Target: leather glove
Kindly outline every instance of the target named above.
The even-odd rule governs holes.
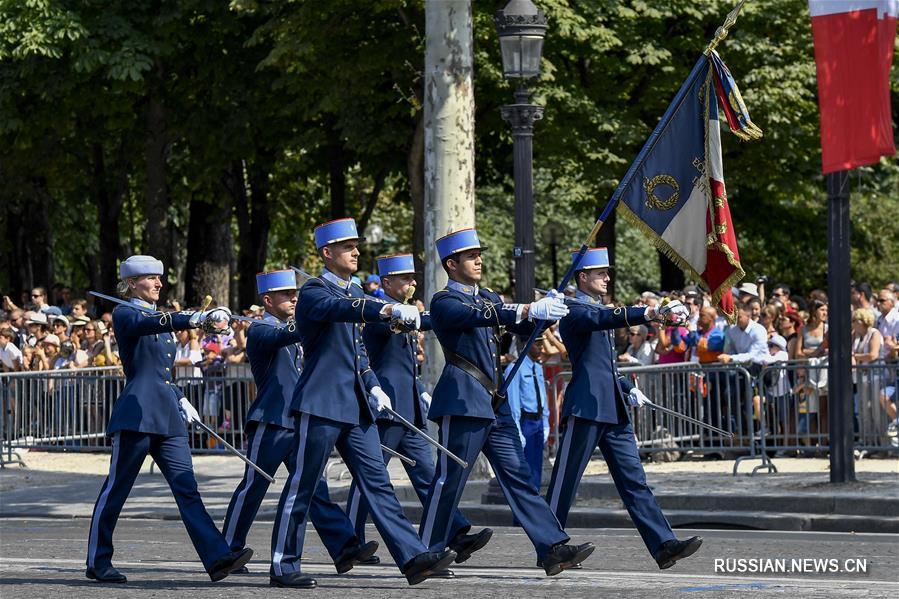
[[[187,399],[183,397],[179,399],[179,411],[181,412],[181,416],[185,423],[200,422],[201,420],[200,414],[197,411]]]
[[[416,329],[420,328],[420,313],[417,307],[413,305],[403,304],[393,304],[392,311],[391,321],[401,321],[405,328],[410,329]]]
[[[380,386],[376,386],[371,389],[370,394],[376,402],[376,412],[380,412],[386,408],[392,408],[392,403],[389,397]]]
[[[567,315],[569,311],[568,307],[561,298],[548,296],[541,299],[530,304],[528,315],[529,320],[557,320]]]
[[[676,323],[681,323],[686,321],[689,317],[689,309],[678,300],[674,300],[666,303],[659,307],[658,312],[659,316],[669,321]]]
[[[429,410],[432,400],[432,398],[430,394],[426,392],[422,392],[420,396],[420,400],[425,412]]]
[[[636,407],[641,407],[649,403],[649,399],[643,392],[636,388],[633,388],[630,392],[627,397],[629,405]]]

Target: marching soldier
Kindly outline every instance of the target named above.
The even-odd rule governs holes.
[[[358,323],[377,322],[389,319],[415,329],[420,325],[419,311],[414,306],[383,303],[365,298],[360,287],[350,282],[357,267],[359,238],[354,219],[348,218],[325,223],[315,229],[315,243],[325,267],[322,277],[309,280],[301,289],[296,310],[300,317],[297,327],[305,354],[305,364],[294,392],[290,408],[296,417],[296,433],[289,463],[289,479],[281,496],[273,533],[271,583],[275,586],[293,586],[304,578],[299,572],[303,541],[303,528],[313,492],[321,476],[332,448],[336,446],[369,505],[373,519],[393,558],[411,585],[417,584],[448,566],[457,555],[451,550],[428,551],[404,515],[391,485],[381,453],[374,411],[368,401],[369,394],[377,402],[377,411],[392,404],[369,365]]]
[[[249,445],[248,458],[270,475],[274,475],[281,463],[288,464],[295,432],[295,417],[290,411],[290,401],[300,373],[301,351],[295,326],[284,327],[276,326],[294,317],[297,298],[296,276],[293,270],[277,270],[256,275],[257,287],[265,313],[259,324],[252,324],[247,335],[247,355],[257,388],[257,398],[248,410],[246,430]],[[322,478],[317,484],[309,509],[310,518],[333,560],[338,574],[347,572],[360,562],[377,563],[370,561],[378,546],[375,541],[364,544],[355,535],[352,524],[340,507],[330,501],[326,482]],[[232,550],[241,550],[245,545],[247,535],[269,486],[268,480],[258,475],[249,465],[229,504],[222,530]],[[314,579],[306,578],[308,586],[314,586]]]
[[[439,424],[440,442],[470,465],[465,469],[442,454],[439,459],[420,527],[422,539],[433,551],[445,547],[450,539],[451,523],[465,484],[479,453],[483,451],[494,470],[501,488],[516,518],[536,548],[539,562],[549,577],[577,565],[594,552],[593,544],[574,545],[533,485],[519,435],[507,401],[495,392],[498,379],[497,344],[498,334],[490,328],[504,326],[515,333],[527,335],[534,329],[533,320],[555,320],[567,314],[565,303],[556,295],[528,304],[505,304],[497,293],[477,286],[481,276],[481,246],[475,229],[465,229],[440,238],[436,244],[440,260],[450,279],[447,286],[432,297],[430,314],[433,329],[444,350],[446,365],[436,386],[428,417]]]
[[[678,300],[659,307],[605,308],[600,299],[607,291],[610,265],[606,248],[593,248],[584,256],[575,275],[577,289],[575,301],[569,301],[569,314],[560,321],[560,332],[570,357],[573,374],[566,391],[560,417],[564,429],[547,494],[547,501],[560,522],[565,523],[583,473],[594,449],[599,446],[621,498],[647,547],[661,569],[669,568],[678,560],[692,555],[703,542],[696,536],[681,542],[677,539],[646,482],[645,473],[640,460],[627,405],[641,406],[647,398],[618,372],[613,337],[613,329],[644,324],[658,317],[675,321],[685,320],[690,314]]]
[[[109,471],[94,508],[89,534],[86,574],[88,578],[106,583],[123,583],[128,580],[112,564],[113,547],[112,536],[119,515],[147,454],[151,455],[168,482],[191,540],[210,578],[217,582],[248,563],[253,551],[249,548],[232,551],[206,511],[199,493],[193,470],[185,422],[200,421],[200,416],[173,382],[175,331],[198,327],[202,321],[210,319],[225,328],[231,313],[225,307],[203,312],[149,315],[141,309],[154,310],[162,286],[163,264],[151,256],[130,256],[120,266],[120,293],[129,298],[133,306],[117,306],[113,312],[113,325],[127,382],[115,403],[107,428],[113,447]]]
[[[416,371],[416,344],[415,333],[394,333],[387,321],[364,324],[363,340],[370,359],[370,364],[381,385],[392,401],[394,411],[424,430],[431,398],[424,390]],[[382,444],[414,460],[416,466],[404,465],[415,492],[424,506],[434,474],[434,464],[430,447],[418,434],[383,413],[378,417],[377,426]],[[382,289],[389,303],[405,303],[407,291],[414,288],[414,261],[411,253],[379,257],[377,261]],[[457,553],[455,563],[463,563],[474,552],[486,545],[492,535],[492,529],[484,529],[476,534],[467,534],[471,526],[458,509],[453,512],[448,547]],[[350,488],[346,512],[354,522],[357,536],[363,539],[368,508],[354,480]],[[421,330],[431,330],[430,316],[426,313],[421,316]],[[451,570],[442,575],[452,576]],[[390,456],[384,454],[385,464]]]

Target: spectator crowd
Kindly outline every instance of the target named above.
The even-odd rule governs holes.
[[[733,325],[714,307],[710,295],[694,285],[672,293],[646,291],[628,303],[603,298],[608,305],[658,306],[667,298],[681,300],[691,312],[688,321],[678,326],[663,326],[656,322],[616,330],[615,342],[619,365],[736,364],[757,368],[779,362],[798,361],[818,366],[800,380],[793,374],[761,382],[774,397],[807,393],[801,411],[820,414],[826,418],[826,385],[826,358],[828,350],[828,306],[826,293],[818,288],[805,295],[795,294],[787,284],[774,284],[768,294],[764,278],[754,283],[743,283],[734,290],[736,321]],[[75,298],[69,288],[55,287],[50,298],[45,287],[35,287],[16,302],[4,295],[0,319],[0,372],[43,371],[118,366],[120,361],[110,312],[99,312],[88,300]],[[234,417],[223,398],[228,386],[223,380],[250,376],[245,352],[247,323],[235,321],[228,335],[206,335],[199,330],[178,331],[174,374],[188,397],[198,397],[205,422],[228,431]],[[851,285],[852,359],[853,365],[884,364],[896,366],[899,361],[899,283],[890,283],[876,289],[864,281]],[[534,360],[543,366],[544,379],[551,384],[554,375],[566,368],[567,352],[556,325],[551,327],[539,338]],[[893,428],[896,422],[897,381],[886,376],[875,382],[872,377],[855,379],[856,391],[875,395]],[[502,368],[517,358],[517,345],[508,335],[503,341]],[[381,296],[377,275],[358,280],[368,294]],[[250,318],[262,318],[262,307],[254,305],[241,312]],[[418,360],[424,362],[424,334],[419,333]],[[165,309],[182,310],[180,302],[170,299]]]

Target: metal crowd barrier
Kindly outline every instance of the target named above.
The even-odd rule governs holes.
[[[111,443],[105,431],[114,403],[125,384],[125,378],[120,366],[33,372],[0,373],[0,387],[4,402],[3,449],[4,460],[10,458],[14,448],[63,449],[70,451],[94,451],[111,448]],[[255,384],[247,369],[238,366],[221,377],[184,377],[176,379],[176,384],[201,415],[203,421],[238,449],[247,449],[243,426],[247,411],[256,394]],[[223,451],[210,436],[192,429],[189,433],[189,440],[193,453],[211,453]]]
[[[679,459],[686,454],[718,454],[739,459],[761,459],[761,468],[776,471],[769,458],[775,456],[810,456],[829,451],[828,422],[827,363],[818,361],[796,361],[763,366],[690,363],[619,368],[622,374],[633,379],[652,402],[734,433],[733,438],[726,438],[679,419],[646,408],[630,409],[639,451],[653,459],[668,461]],[[853,367],[856,450],[871,452],[898,452],[887,432],[891,421],[886,407],[899,393],[899,367],[895,364],[873,363]],[[549,400],[559,410],[572,373],[565,369],[548,381]],[[555,438],[554,447],[558,447],[559,422],[551,422],[551,433]]]
[[[829,413],[832,400],[828,392],[827,361],[811,359],[779,363],[763,367],[758,377],[767,429],[767,447],[779,453],[789,455],[815,455],[829,450]],[[899,392],[899,364],[876,362],[852,366],[853,394],[853,426],[856,451],[869,452],[899,451],[888,434],[891,419],[888,415],[888,405],[897,399]]]

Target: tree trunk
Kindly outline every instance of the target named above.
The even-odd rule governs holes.
[[[192,306],[201,306],[205,295],[212,295],[214,306],[228,303],[229,295],[230,255],[232,251],[232,239],[230,227],[231,217],[231,204],[229,194],[219,192],[212,203],[199,199],[191,200],[188,233],[186,269],[186,303]]]
[[[26,234],[25,238],[30,258],[33,281],[28,286],[42,286],[47,287],[48,295],[52,294],[50,288],[54,282],[53,233],[49,219],[51,199],[45,181],[39,180],[34,183],[34,203],[29,207],[25,216]],[[52,297],[47,297],[48,303],[52,303]]]
[[[115,184],[111,186],[105,160],[103,146],[99,143],[94,143],[92,147],[93,176],[91,181],[92,191],[98,209],[98,226],[99,252],[96,258],[97,272],[90,272],[92,286],[112,295],[119,276],[116,259],[123,258],[119,230],[119,222],[127,189],[127,176],[124,168],[116,176]]]
[[[473,32],[471,0],[425,0],[426,40],[424,104],[425,139],[424,143],[425,235],[426,262],[424,284],[425,301],[446,284],[446,275],[433,248],[437,238],[460,229],[474,226],[474,151]],[[433,385],[443,368],[443,356],[433,335],[428,335],[425,379]]]
[[[673,262],[669,258],[663,254],[659,253],[659,259],[661,275],[660,288],[664,291],[682,290],[685,284],[685,277],[683,271]]]
[[[330,142],[327,150],[329,167],[329,187],[331,206],[331,220],[347,217],[346,202],[346,158],[342,143],[335,131],[329,131]]]
[[[424,202],[424,123],[423,114],[419,113],[409,153],[407,157],[407,175],[409,182],[409,189],[413,210],[413,221],[412,250],[416,273],[416,280],[419,284],[418,289],[415,295],[416,299],[423,299],[424,265],[425,245],[424,221],[425,217]]]
[[[358,221],[357,228],[359,236],[363,236],[371,218],[373,212],[377,204],[380,194],[383,189],[386,177],[386,170],[382,170],[377,173],[371,193],[364,197],[362,202],[364,207],[363,212]]]
[[[167,153],[168,145],[166,129],[165,107],[156,90],[151,90],[148,98],[146,114],[145,173],[144,208],[145,226],[142,253],[151,255],[162,261],[166,268],[170,268],[172,263],[170,220],[168,214],[169,202],[167,192]],[[167,288],[163,287],[162,293],[165,294]]]
[[[237,287],[237,303],[242,308],[258,303],[255,278],[255,274],[264,270],[267,256],[267,247],[270,222],[268,207],[268,195],[270,186],[268,178],[272,164],[266,156],[251,163],[236,160],[224,177],[225,185],[232,199],[238,227],[239,247],[236,263]]]

